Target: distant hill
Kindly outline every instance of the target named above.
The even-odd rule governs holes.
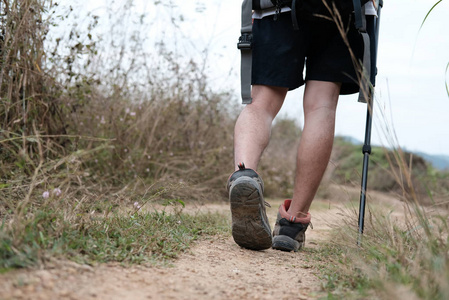
[[[449,171],[449,155],[436,155],[428,154],[423,152],[411,151],[411,153],[412,153],[421,157],[435,168],[438,170],[445,171]],[[355,138],[348,136],[342,136],[343,139],[348,142],[354,145],[363,145],[363,142]],[[406,151],[410,152],[406,149],[403,150]]]
[[[433,155],[421,152],[412,152],[415,154],[420,156],[426,160],[428,162],[435,168],[439,170],[449,170],[449,156],[447,155]]]
[[[354,145],[363,145],[364,142],[357,139],[353,137],[349,136],[341,136],[341,138],[345,141],[350,143]]]

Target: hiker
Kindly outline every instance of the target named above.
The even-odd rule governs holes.
[[[227,184],[232,216],[232,234],[236,243],[242,247],[255,250],[261,250],[271,248],[286,251],[297,251],[303,246],[305,239],[305,232],[311,221],[310,207],[329,161],[333,145],[336,109],[339,95],[359,92],[358,76],[350,52],[334,22],[328,19],[310,14],[305,17],[295,12],[296,19],[291,17],[293,7],[277,5],[266,9],[253,11],[252,42],[251,103],[246,105],[240,114],[235,125],[234,138],[234,159],[235,171],[229,178]],[[297,153],[296,171],[292,198],[284,201],[280,206],[273,233],[266,215],[263,194],[264,187],[262,177],[256,171],[262,154],[269,142],[272,123],[283,104],[288,91],[295,89],[305,84],[303,99],[304,125]],[[364,52],[363,39],[354,25],[354,14],[351,9],[348,14],[340,13],[351,49],[357,61],[362,60]],[[362,1],[366,14],[376,14],[373,2]],[[352,0],[335,0],[336,3],[347,1],[352,5]],[[305,65],[305,79],[302,77]]]

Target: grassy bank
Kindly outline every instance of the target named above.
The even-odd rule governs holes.
[[[421,180],[418,180],[417,174],[411,166],[410,156],[399,148],[393,152],[383,151],[390,162],[385,169],[394,179],[395,189],[389,195],[397,199],[396,209],[386,206],[374,196],[368,199],[368,207],[366,212],[364,233],[360,240],[357,226],[358,213],[357,203],[354,202],[341,212],[341,222],[333,224],[334,230],[329,242],[324,244],[322,248],[310,252],[319,263],[324,283],[324,289],[328,291],[328,299],[447,299],[449,295],[449,231],[446,184],[439,185],[440,199],[435,198],[433,190],[425,196],[414,188],[427,186],[430,177],[421,172]]]
[[[108,7],[102,17],[75,7],[63,6],[51,1],[7,1],[2,7],[4,37],[1,41],[0,118],[2,125],[0,133],[0,265],[2,269],[32,266],[46,261],[46,257],[57,255],[83,262],[103,261],[144,262],[173,258],[190,246],[191,242],[202,236],[228,231],[224,217],[208,214],[192,216],[181,213],[171,214],[150,209],[154,203],[168,205],[199,201],[221,201],[225,198],[224,183],[232,169],[232,134],[234,107],[229,104],[230,93],[223,91],[214,91],[208,86],[203,61],[176,54],[163,43],[164,33],[159,33],[151,47],[144,47],[150,37],[142,34],[151,31],[152,19],[140,13],[131,2]],[[181,20],[174,20],[167,30],[175,30]],[[169,8],[155,3],[155,7],[165,13]],[[118,42],[117,36],[125,37]],[[128,31],[131,22],[134,27]]]
[[[447,213],[429,216],[425,219],[417,218],[410,218],[408,225],[402,221],[395,221],[387,211],[372,211],[372,228],[365,231],[362,246],[358,248],[356,240],[357,234],[356,228],[345,226],[335,230],[330,243],[324,245],[318,250],[308,250],[314,259],[319,262],[321,275],[324,283],[323,287],[328,293],[327,299],[447,299],[449,295],[448,237]]]
[[[206,236],[228,233],[229,224],[225,217],[213,214],[203,214],[191,215],[180,212],[174,214],[163,211],[143,211],[135,209],[128,213],[116,213],[96,211],[90,208],[79,208],[72,213],[55,208],[45,207],[35,211],[33,216],[15,222],[16,228],[8,230],[3,223],[0,233],[0,270],[5,271],[12,268],[27,267],[39,264],[44,264],[51,257],[67,258],[83,264],[93,264],[113,261],[127,263],[159,263],[172,260],[188,249],[194,241]]]

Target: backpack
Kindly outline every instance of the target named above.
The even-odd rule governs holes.
[[[305,19],[313,21],[322,21],[326,19],[323,16],[330,18],[331,14],[323,1],[325,1],[332,10],[334,5],[340,15],[344,17],[349,16],[354,10],[354,6],[355,2],[360,2],[360,7],[370,0],[355,0],[357,1],[349,0],[252,0],[252,10],[262,10],[272,8],[276,8],[275,20],[280,12],[282,7],[290,7],[292,11],[292,22],[295,30],[299,30],[298,19]]]
[[[315,21],[326,20],[322,16],[332,17],[328,9],[323,3],[323,0],[244,0],[242,6],[242,20],[241,35],[237,44],[237,48],[241,51],[241,92],[243,105],[252,103],[251,92],[251,59],[252,27],[252,10],[262,10],[272,8],[276,8],[275,21],[282,7],[290,7],[292,11],[292,21],[294,29],[299,29],[298,18],[306,18]],[[348,16],[354,12],[354,18],[355,26],[363,38],[365,46],[365,50],[363,62],[363,66],[367,74],[371,74],[371,51],[374,56],[378,49],[371,46],[377,45],[377,36],[378,32],[373,33],[370,37],[366,31],[366,22],[363,5],[370,0],[326,0],[332,10],[334,4],[341,16]],[[361,84],[361,91],[367,91],[370,87],[370,78],[366,78]],[[369,100],[365,98],[366,92],[359,92],[359,102],[366,102]],[[378,0],[379,4],[379,8],[383,6],[383,0]],[[375,72],[375,63],[373,69]]]

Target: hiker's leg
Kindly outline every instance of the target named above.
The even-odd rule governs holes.
[[[282,106],[284,100],[287,92],[287,88],[283,88],[260,85],[254,85],[252,89],[252,95],[253,101],[243,109],[236,123],[234,133],[234,146],[235,162],[234,166],[237,170],[238,163],[243,162],[247,168],[256,170],[261,156],[269,141],[272,122]]]
[[[335,124],[335,117],[340,88],[341,84],[337,83],[310,80],[306,82],[303,104],[304,106],[304,126],[298,150],[297,157],[296,174],[293,198],[287,213],[293,216],[301,217],[305,217],[308,212],[329,161],[333,144]]]
[[[263,182],[256,170],[262,153],[268,144],[270,136],[272,121],[279,111],[283,103],[288,88],[283,88],[255,85],[252,90],[253,101],[243,109],[236,123],[234,135],[235,166],[236,170],[229,178],[227,183],[232,217],[232,235],[235,242],[242,247],[255,250],[262,250],[272,247],[272,233],[265,209],[265,202],[263,196]],[[246,168],[238,168],[238,164],[243,162]]]

